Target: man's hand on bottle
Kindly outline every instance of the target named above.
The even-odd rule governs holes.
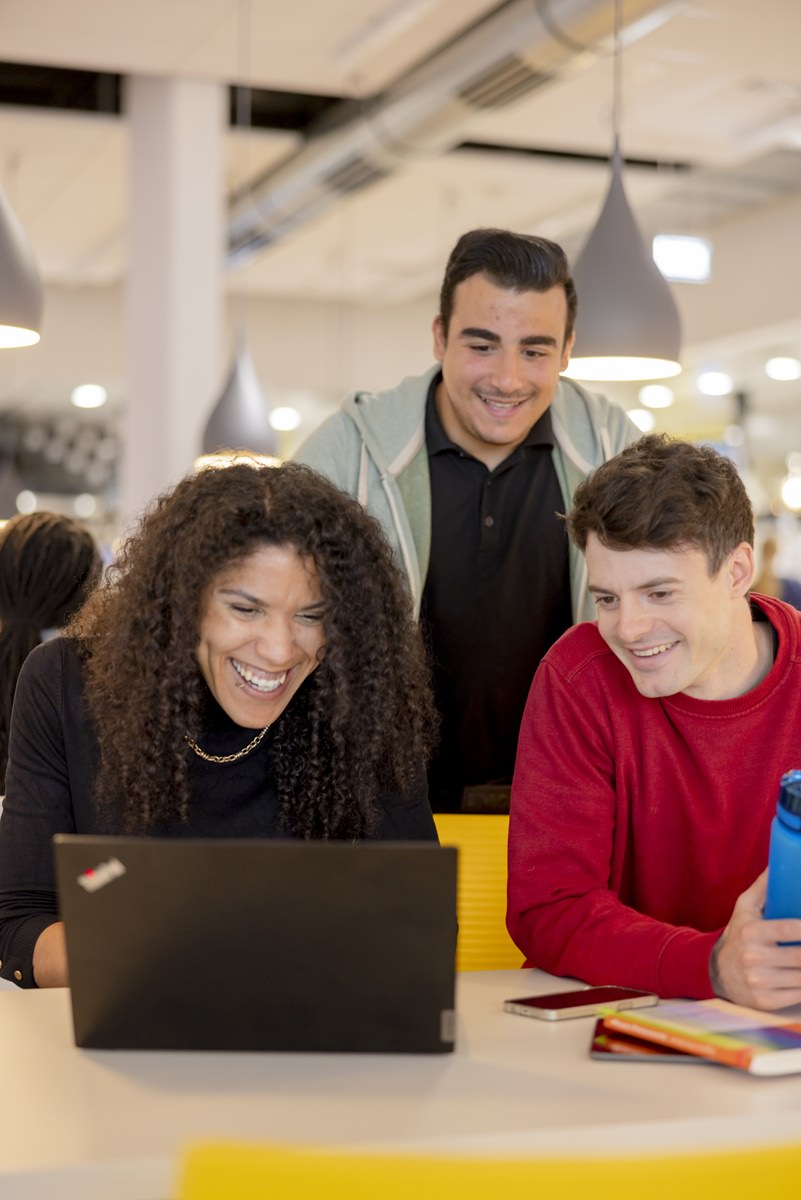
[[[766,920],[762,917],[768,875],[766,870],[737,900],[730,920],[715,946],[710,963],[710,975],[715,994],[735,1003],[769,1011],[801,1003],[801,945],[783,945],[779,943],[801,942],[801,919],[789,918]]]

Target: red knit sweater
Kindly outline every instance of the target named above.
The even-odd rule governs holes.
[[[533,966],[593,983],[613,983],[657,991],[661,996],[710,997],[709,955],[739,896],[767,865],[768,838],[781,774],[801,765],[801,613],[778,601],[756,597],[778,635],[778,650],[772,670],[756,688],[735,700],[701,701],[681,694],[659,699],[641,697],[625,667],[604,644],[593,622],[572,628],[548,652],[536,674],[522,722],[513,787],[509,839],[508,925],[513,938]]]

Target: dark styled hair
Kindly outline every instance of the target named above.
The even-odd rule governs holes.
[[[85,527],[67,516],[44,511],[12,517],[0,531],[0,792],[4,789],[11,709],[19,672],[27,656],[42,641],[42,631],[63,626],[70,615],[79,608],[101,574],[101,558],[93,537]]]
[[[455,290],[458,285],[476,274],[482,274],[498,287],[521,292],[530,291],[543,292],[558,286],[564,287],[567,304],[565,343],[573,332],[577,309],[577,296],[567,257],[559,245],[545,238],[493,228],[481,228],[462,234],[449,256],[441,288],[439,313],[444,335],[447,340],[453,308]]]
[[[577,488],[567,522],[568,532],[579,549],[585,551],[589,533],[594,533],[605,547],[624,550],[642,548],[676,549],[688,546],[702,550],[707,556],[709,572],[713,577],[738,544],[754,542],[754,513],[744,485],[733,462],[708,446],[691,444],[656,433],[643,437],[597,469]]]
[[[97,592],[67,632],[78,639],[87,674],[86,695],[100,745],[97,803],[122,809],[127,828],[141,832],[189,814],[187,734],[198,740],[207,689],[196,658],[200,624],[209,590],[220,573],[264,546],[290,546],[316,564],[324,606],[325,651],[320,664],[273,726],[270,746],[282,826],[298,837],[359,837],[374,828],[377,793],[405,789],[421,781],[436,723],[428,682],[428,668],[403,578],[379,525],[358,503],[310,468],[292,463],[274,467],[243,464],[197,472],[160,497],[124,545],[104,587]]]

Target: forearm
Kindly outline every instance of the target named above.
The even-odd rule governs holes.
[[[33,971],[36,984],[39,988],[58,987],[68,986],[68,972],[64,926],[62,922],[55,922],[47,927],[37,939],[33,954]]]
[[[514,895],[510,896],[510,932],[531,963],[555,975],[575,977],[591,984],[611,983],[653,991],[664,997],[709,998],[714,994],[709,977],[709,960],[717,935],[666,923],[641,914],[623,904],[612,893],[600,889],[566,899],[545,899],[532,909],[523,909],[513,916]]]

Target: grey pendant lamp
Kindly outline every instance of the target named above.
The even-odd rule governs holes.
[[[39,342],[43,302],[43,290],[41,280],[30,243],[4,192],[0,188],[0,349],[29,346]]]
[[[259,455],[275,456],[277,451],[277,436],[269,421],[269,405],[260,386],[244,336],[240,336],[235,358],[221,395],[208,420],[202,438],[203,454],[208,455],[227,450],[241,450]]]
[[[247,344],[244,314],[239,314],[237,348],[232,366],[221,395],[208,420],[202,438],[202,457],[195,463],[196,467],[227,465],[244,459],[272,464],[280,461],[277,456],[277,435],[269,420],[269,404],[261,388]],[[247,64],[251,37],[251,0],[239,0],[237,19],[241,79],[248,78]],[[237,127],[245,129],[251,128],[252,91],[249,85],[236,87],[235,98]]]
[[[667,282],[655,264],[632,211],[624,190],[619,140],[620,70],[620,0],[615,1],[613,144],[610,185],[597,222],[575,262],[573,274],[578,296],[576,339],[566,375],[582,380],[642,380],[666,378],[680,373],[681,323],[678,308]]]

